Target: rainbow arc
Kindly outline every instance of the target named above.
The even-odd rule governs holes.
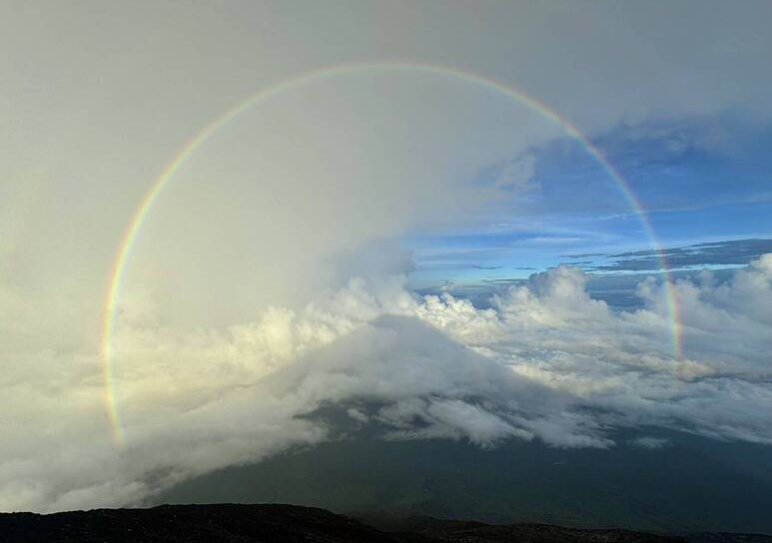
[[[502,82],[465,71],[434,65],[410,63],[370,63],[336,66],[304,74],[284,81],[250,95],[218,116],[191,137],[172,160],[167,164],[140,202],[123,235],[110,273],[104,305],[100,349],[103,371],[106,409],[115,441],[119,445],[124,443],[124,429],[116,399],[112,343],[116,322],[118,304],[128,263],[145,221],[181,166],[211,137],[230,122],[249,110],[262,104],[283,92],[326,79],[364,71],[398,72],[424,74],[464,81],[501,94],[526,106],[562,128],[567,135],[578,142],[594,158],[620,190],[639,219],[657,254],[666,285],[666,295],[672,334],[673,353],[676,358],[682,358],[682,326],[673,282],[667,261],[650,220],[641,202],[625,179],[588,137],[573,124],[543,103]]]

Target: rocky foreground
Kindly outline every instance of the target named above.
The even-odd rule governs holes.
[[[609,543],[614,542],[634,543],[717,542],[772,543],[772,536],[706,533],[683,536],[669,536],[615,529],[603,530],[574,529],[548,525],[528,524],[496,526],[479,523],[420,518],[396,519],[366,519],[362,522],[321,509],[276,504],[256,505],[217,504],[213,505],[167,505],[146,509],[104,509],[51,514],[17,513],[0,514],[0,543],[116,543],[131,542],[154,543],[248,543],[291,543],[296,542],[341,543],[534,542],[568,543],[579,542]]]

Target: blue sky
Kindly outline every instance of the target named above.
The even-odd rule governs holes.
[[[618,126],[593,140],[620,172],[645,208],[662,248],[675,249],[703,243],[714,243],[708,259],[698,257],[705,251],[691,251],[691,260],[674,259],[673,269],[690,269],[696,266],[718,268],[744,264],[771,248],[764,242],[749,245],[746,240],[772,238],[772,129],[729,115],[706,118]],[[419,289],[449,282],[464,285],[519,278],[565,263],[593,271],[639,271],[639,266],[629,265],[630,258],[614,256],[653,249],[652,241],[629,202],[598,162],[575,141],[567,138],[528,150],[535,167],[526,191],[514,194],[508,209],[476,227],[443,235],[417,236],[406,241],[418,266],[411,279]]]

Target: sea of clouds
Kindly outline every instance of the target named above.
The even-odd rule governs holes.
[[[348,406],[350,416],[364,425],[374,418],[388,429],[383,439],[465,439],[486,448],[506,439],[538,440],[552,447],[615,447],[610,432],[617,427],[660,426],[719,439],[772,444],[772,391],[770,387],[769,354],[772,342],[772,255],[763,256],[721,283],[706,271],[695,281],[680,280],[675,287],[683,322],[685,356],[674,357],[671,319],[663,285],[652,277],[637,287],[644,309],[617,312],[586,294],[587,275],[577,269],[562,267],[532,276],[529,281],[495,297],[491,308],[481,309],[451,294],[419,296],[405,288],[405,275],[354,279],[325,299],[296,310],[272,306],[253,321],[219,328],[182,329],[154,324],[146,309],[141,315],[122,312],[115,342],[116,398],[122,415],[125,445],[117,446],[105,416],[105,393],[97,357],[43,352],[5,368],[0,383],[3,399],[3,441],[0,447],[0,510],[53,510],[139,503],[176,482],[219,468],[254,462],[295,445],[310,445],[330,438],[329,428],[309,415],[328,404]],[[363,404],[380,406],[365,413],[355,406]],[[49,417],[52,409],[58,411],[55,425]]]

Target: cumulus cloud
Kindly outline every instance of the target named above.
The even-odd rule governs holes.
[[[5,438],[0,449],[0,508],[48,510],[139,503],[167,485],[219,468],[253,462],[294,445],[310,445],[331,438],[330,426],[312,415],[325,406],[340,405],[360,424],[376,422],[384,429],[382,439],[465,439],[487,448],[505,439],[538,440],[552,447],[614,447],[610,429],[646,425],[691,432],[718,439],[772,444],[772,396],[768,358],[772,326],[765,303],[772,298],[772,255],[766,255],[721,284],[705,273],[699,283],[681,281],[677,286],[685,327],[686,357],[674,357],[662,286],[650,280],[638,288],[646,307],[632,312],[617,312],[585,293],[586,275],[572,267],[535,275],[497,298],[490,309],[480,309],[447,293],[422,297],[408,291],[401,275],[375,282],[356,279],[325,300],[300,309],[268,308],[257,321],[221,328],[190,330],[160,326],[151,319],[124,317],[116,343],[119,405],[125,422],[126,446],[116,447],[101,416],[103,392],[94,357],[37,352],[20,363],[6,364],[1,386],[6,407],[1,418]],[[667,444],[644,436],[631,444],[651,450]],[[58,410],[57,424],[52,426],[49,412]],[[743,342],[733,343],[743,329]]]

